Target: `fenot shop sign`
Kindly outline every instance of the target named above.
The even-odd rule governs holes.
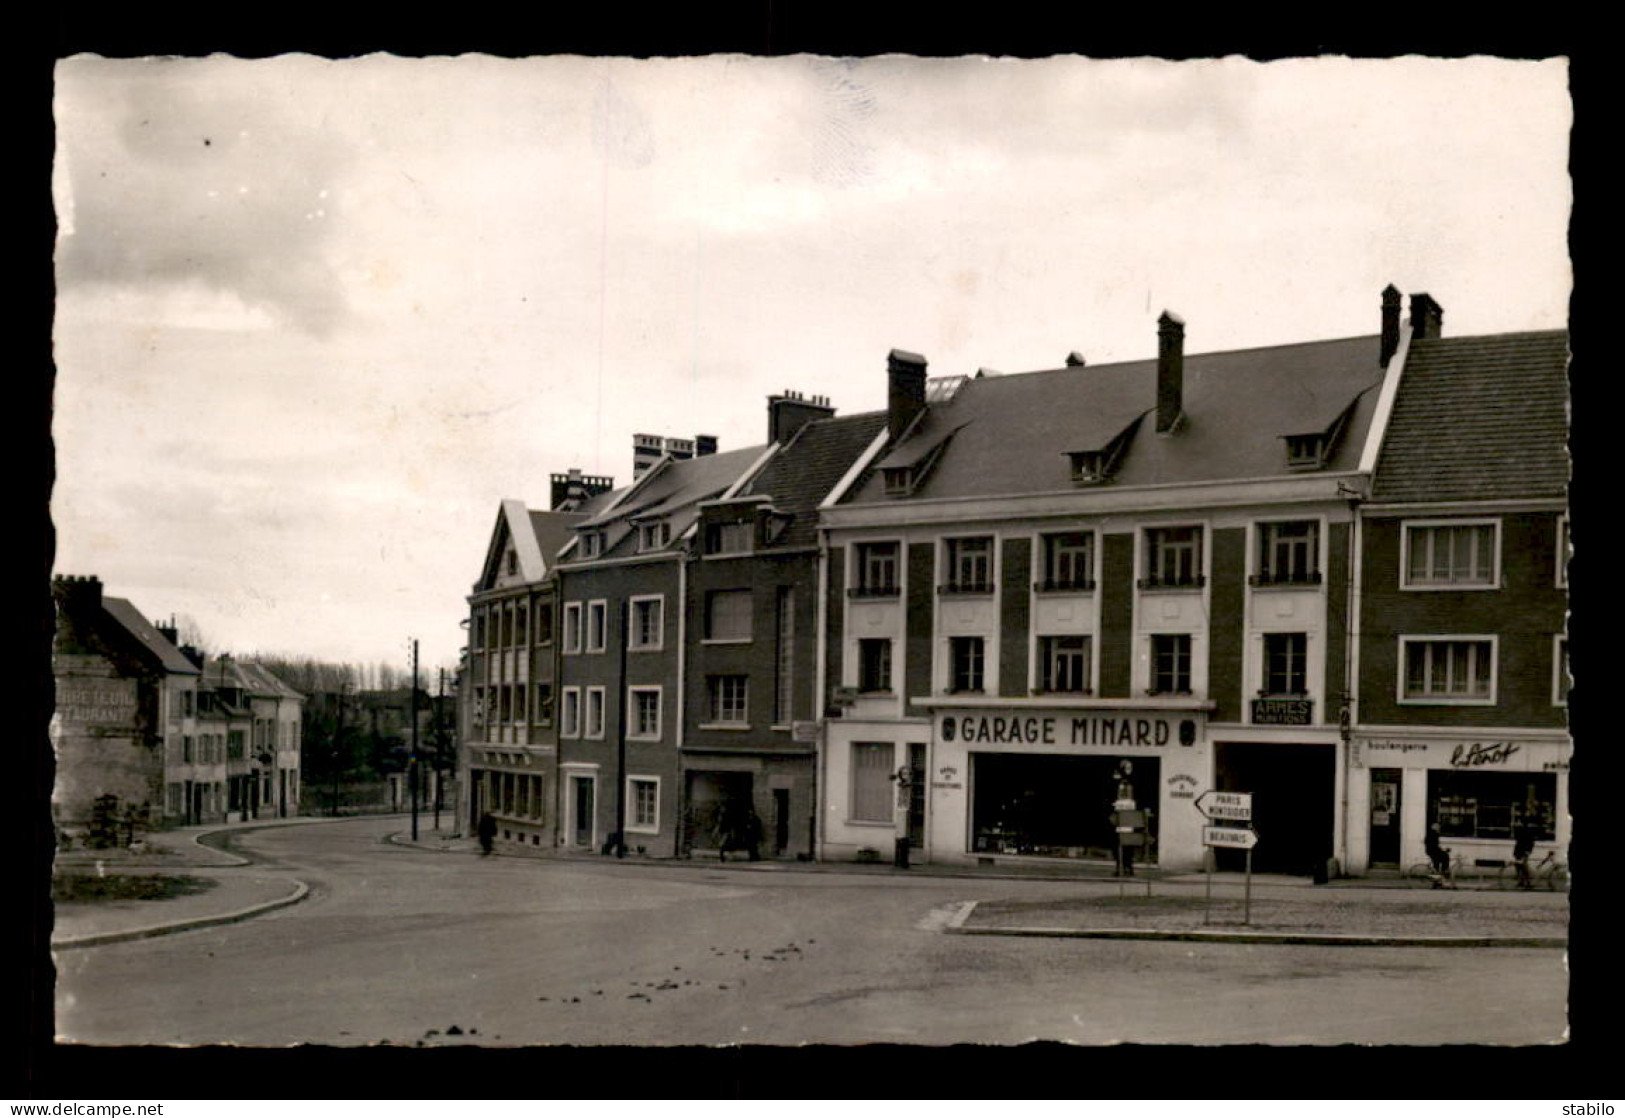
[[[941,741],[971,744],[1033,744],[1075,746],[1107,746],[1121,748],[1161,748],[1173,745],[1190,746],[1196,742],[1197,728],[1194,720],[1152,716],[1080,715],[967,714],[943,716],[940,726]]]

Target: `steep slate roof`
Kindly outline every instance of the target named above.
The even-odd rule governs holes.
[[[696,519],[695,505],[700,501],[720,497],[762,454],[767,447],[756,446],[669,462],[641,488],[636,488],[625,501],[604,513],[579,523],[578,528],[603,527],[607,530],[607,545],[599,558],[632,553],[636,543],[629,525],[634,520],[663,517],[671,523],[671,537],[674,542]]]
[[[1402,374],[1385,440],[1375,469],[1372,500],[1385,502],[1564,497],[1571,472],[1566,444],[1568,432],[1567,335],[1563,330],[1413,341]]]
[[[545,562],[550,566],[557,553],[573,537],[575,525],[585,519],[585,514],[578,511],[567,512],[530,510],[529,516],[533,532]]]
[[[776,548],[808,547],[816,544],[817,508],[887,423],[887,413],[880,411],[811,421],[800,428],[790,442],[742,489],[740,496],[769,496],[774,509],[793,518],[783,534],[772,545]]]
[[[1355,404],[1348,423],[1323,468],[1330,471],[1355,469],[1371,419],[1382,377],[1377,336],[1360,337],[1218,353],[1186,354],[1183,360],[1183,422],[1173,436],[1159,437],[1150,421],[1142,422],[1107,487],[1290,476],[1282,436],[1324,430],[1348,406]],[[1156,359],[970,379],[948,403],[930,405],[924,418],[894,452],[899,461],[908,457],[910,444],[932,445],[953,430],[953,439],[912,496],[919,498],[976,497],[1076,490],[1067,453],[1102,449],[1137,418],[1156,411],[1157,363]],[[847,502],[887,501],[878,472],[873,469],[849,494]]]
[[[279,698],[303,700],[304,696],[286,684],[269,669],[258,663],[238,661],[236,666],[240,675],[251,681],[253,688],[253,693],[263,695],[274,695]]]
[[[166,638],[126,599],[103,596],[102,601],[103,609],[124,629],[145,647],[160,663],[166,672],[178,674],[198,675],[198,670],[175,645]]]

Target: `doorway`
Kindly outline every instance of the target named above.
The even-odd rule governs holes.
[[[595,780],[589,776],[576,776],[571,778],[573,785],[573,828],[572,837],[573,845],[591,849],[594,845]]]
[[[1335,812],[1335,748],[1330,744],[1221,742],[1216,745],[1216,790],[1252,793],[1252,828],[1258,835],[1251,866],[1257,872],[1310,876],[1317,863],[1323,865],[1333,852]],[[1215,848],[1216,868],[1229,872],[1239,871],[1247,864],[1244,850]]]
[[[1369,862],[1373,865],[1398,865],[1400,861],[1400,833],[1402,769],[1372,769],[1371,774],[1370,805]]]
[[[786,788],[774,788],[773,792],[774,814],[773,853],[775,857],[782,857],[788,849],[790,842],[790,790]]]

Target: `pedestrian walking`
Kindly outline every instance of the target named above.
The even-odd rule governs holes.
[[[477,835],[481,848],[482,855],[489,855],[493,853],[494,841],[497,829],[496,821],[491,813],[485,811],[479,819],[477,827]]]

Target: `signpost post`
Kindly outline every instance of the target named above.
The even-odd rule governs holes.
[[[1214,847],[1239,848],[1245,851],[1245,872],[1243,926],[1250,924],[1250,896],[1252,849],[1256,844],[1258,836],[1251,828],[1252,814],[1252,797],[1250,793],[1208,791],[1202,793],[1195,802],[1198,811],[1211,822],[1203,827],[1203,841],[1206,851],[1207,877],[1205,923],[1210,922],[1212,877],[1215,859]]]

